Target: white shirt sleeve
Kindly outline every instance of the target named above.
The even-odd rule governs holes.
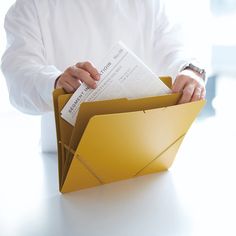
[[[45,55],[45,51],[37,15],[37,12],[33,1],[18,0],[10,9],[7,14],[5,20],[5,27],[7,38],[7,47],[2,59],[1,68],[6,79],[11,103],[19,110],[26,113],[33,114],[42,114],[52,110],[52,92],[54,88],[55,79],[62,73],[54,65],[48,65]]]
[[[176,22],[172,22],[166,10],[165,6],[164,1],[159,1],[159,6],[155,9],[157,9],[156,16],[156,22],[154,34],[154,51],[157,63],[158,70],[161,75],[170,75],[174,81],[181,68],[185,65],[190,62],[194,62],[198,60],[190,55],[189,54],[186,45],[184,31],[180,24],[176,24]]]

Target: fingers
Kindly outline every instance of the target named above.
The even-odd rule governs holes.
[[[176,78],[172,91],[175,93],[181,93],[182,91],[182,95],[178,103],[178,104],[182,104],[184,103],[197,101],[205,98],[206,93],[205,86],[204,84],[200,83],[199,82],[199,81],[189,76],[184,75],[180,75]]]
[[[97,69],[89,62],[84,62],[80,63],[77,63],[76,66],[77,67],[82,69],[88,72],[93,79],[98,81],[100,79],[100,75]]]
[[[81,83],[77,78],[72,75],[74,74],[71,74],[65,73],[64,77],[64,81],[68,84],[75,90],[79,87]]]
[[[80,86],[81,82],[83,82],[91,88],[95,89],[97,86],[96,82],[100,79],[100,75],[96,68],[89,62],[81,62],[83,63],[78,63],[74,66],[72,66],[66,69],[64,73],[57,79],[55,86],[57,88],[64,88],[66,92],[72,93],[73,92]]]
[[[196,87],[192,84],[188,84],[188,86],[187,84],[183,90],[183,93],[180,100],[179,99],[179,104],[187,103],[187,102],[191,101],[191,99],[193,95],[195,88]]]
[[[84,70],[85,69],[78,68],[77,66],[73,66],[69,68],[68,67],[68,72],[72,78],[73,76],[75,81],[75,79],[76,79],[81,81],[87,84],[90,88],[94,88],[95,90],[96,86],[96,81],[92,78],[90,73],[89,72]]]
[[[200,87],[196,87],[192,96],[191,101],[196,101],[200,100],[202,92],[202,89]]]
[[[189,84],[184,88],[182,96],[180,100],[179,99],[179,104],[187,103],[188,102],[192,102],[204,99],[206,94],[206,92],[205,88],[197,87],[199,86],[194,86],[193,84]]]
[[[75,88],[70,85],[69,83],[65,82],[63,85],[63,87],[67,92],[72,93],[75,91]]]
[[[175,81],[172,88],[173,93],[181,93],[183,90],[188,81],[186,77],[182,76],[178,76]]]

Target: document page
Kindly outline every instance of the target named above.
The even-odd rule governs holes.
[[[124,98],[132,99],[165,94],[172,92],[140,59],[121,42],[117,42],[103,60],[98,70],[100,73],[101,77],[97,84],[97,89],[91,89],[84,83],[76,90],[68,102],[61,111],[61,117],[74,126],[75,124],[80,105],[82,102],[103,100],[111,99]]]

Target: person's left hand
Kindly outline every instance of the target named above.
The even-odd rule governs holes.
[[[195,72],[189,69],[186,69],[179,73],[176,78],[172,88],[172,92],[175,93],[181,93],[182,91],[182,95],[178,103],[180,104],[195,101],[201,100],[205,98],[206,92],[205,83],[201,76]]]

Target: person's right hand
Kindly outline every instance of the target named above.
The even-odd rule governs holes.
[[[80,62],[82,63],[77,63],[77,64],[66,69],[64,73],[59,77],[57,79],[55,82],[55,88],[63,88],[66,92],[71,93],[75,92],[75,91],[83,82],[91,88],[95,89],[97,86],[96,81],[100,80],[100,75],[97,69],[89,62]]]

